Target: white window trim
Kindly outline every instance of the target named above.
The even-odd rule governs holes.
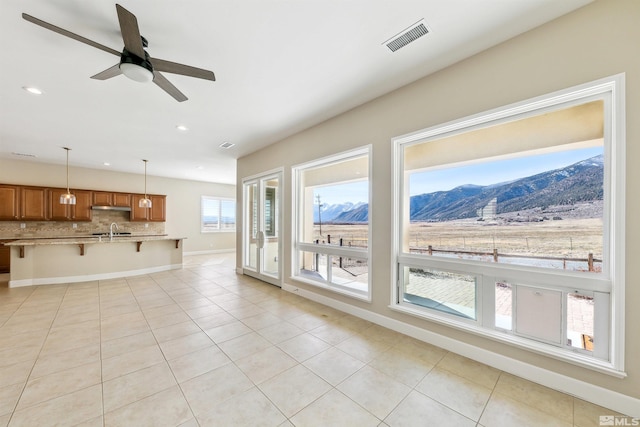
[[[237,228],[237,205],[236,200],[232,198],[212,196],[205,195],[201,195],[200,223],[200,234],[219,233],[235,233]],[[236,210],[234,213],[234,227],[227,229],[216,229],[206,230],[204,229],[203,214],[203,207],[202,205],[205,199],[212,200],[216,200],[220,202],[219,223],[219,227],[221,223],[221,219],[222,201],[230,201],[236,203]]]
[[[291,222],[292,226],[292,233],[291,272],[290,279],[308,284],[363,301],[371,302],[372,288],[372,270],[371,265],[373,217],[372,208],[372,145],[366,146],[327,156],[304,163],[292,166],[292,195],[293,217]],[[323,165],[329,162],[333,162],[361,156],[367,155],[369,172],[368,181],[368,244],[367,249],[350,248],[316,245],[300,241],[300,236],[302,232],[302,224],[300,223],[302,204],[301,188],[299,188],[300,174],[303,170]],[[309,251],[334,256],[349,256],[355,258],[366,259],[368,263],[368,275],[367,292],[363,294],[348,289],[335,284],[308,279],[297,274],[299,270],[297,251]]]
[[[626,176],[625,147],[626,133],[625,110],[625,75],[622,73],[570,88],[432,127],[392,139],[393,151],[393,228],[394,232],[392,256],[392,295],[390,309],[429,320],[494,340],[516,346],[617,377],[624,377],[625,321],[625,180]],[[610,189],[610,205],[604,207],[611,213],[604,229],[608,236],[609,247],[604,247],[603,256],[609,256],[610,269],[608,273],[612,286],[610,290],[610,317],[611,325],[609,339],[610,360],[606,361],[505,333],[445,316],[438,315],[400,304],[398,284],[401,263],[410,261],[410,255],[402,255],[400,229],[403,188],[402,171],[404,171],[402,151],[404,145],[482,125],[487,122],[504,121],[520,114],[525,114],[580,99],[610,93],[609,111],[605,112],[611,116],[611,129],[605,128],[605,133],[609,132],[610,143],[605,145],[605,151],[610,160],[610,182],[604,182]],[[536,269],[503,265],[499,267],[500,274],[490,274],[496,277],[504,276],[504,271],[523,271],[543,279],[546,274]],[[463,262],[450,263],[458,271],[461,265],[472,266],[472,271],[477,273],[487,267],[473,261]],[[570,283],[579,281],[580,275],[565,273],[561,276]],[[447,265],[447,260],[439,260],[443,265]],[[584,283],[579,287],[584,289]]]

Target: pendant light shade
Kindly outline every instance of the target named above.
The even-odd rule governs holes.
[[[66,172],[67,192],[61,195],[59,200],[60,204],[69,205],[76,205],[76,196],[70,193],[69,186],[69,152],[71,149],[67,147],[61,147],[66,150]]]
[[[139,200],[139,207],[142,208],[151,208],[152,206],[152,201],[148,198],[147,193],[147,164],[148,160],[143,160],[145,166],[144,179],[144,188],[145,194],[144,198]]]

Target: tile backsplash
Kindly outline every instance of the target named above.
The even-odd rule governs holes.
[[[110,224],[115,222],[119,227],[117,231],[122,232],[129,232],[135,235],[156,235],[165,233],[165,222],[130,222],[130,213],[125,211],[110,211],[94,210],[92,213],[92,222],[56,221],[0,221],[0,238],[42,238],[65,237],[72,237],[80,235],[90,235],[97,232],[108,232]],[[25,224],[25,228],[21,228],[21,224]],[[77,224],[77,228],[73,228],[73,224]]]

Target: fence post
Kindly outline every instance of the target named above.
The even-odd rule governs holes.
[[[498,250],[494,248],[493,251],[493,256],[494,262],[498,262]]]
[[[342,268],[343,266],[343,260],[342,256],[340,256],[339,261],[339,267]],[[343,238],[340,238],[339,241],[339,246],[342,247],[343,245]]]
[[[315,271],[319,271],[319,253],[316,252],[315,255]],[[317,239],[315,243],[318,244],[319,244],[319,239]]]
[[[327,243],[330,244],[331,242],[331,237],[329,233],[327,236]]]
[[[428,247],[428,254],[431,255],[432,255],[432,247],[430,244]]]
[[[594,267],[593,265],[594,261],[593,257],[593,253],[589,253],[588,256],[588,270],[589,272],[593,272],[594,271]]]

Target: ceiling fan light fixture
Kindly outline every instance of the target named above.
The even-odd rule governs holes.
[[[153,71],[153,67],[149,59],[149,57],[146,51],[144,52],[145,58],[141,58],[131,53],[125,48],[121,54],[121,59],[119,67],[121,72],[127,77],[132,80],[145,83],[153,80],[154,76]]]
[[[153,72],[141,66],[136,65],[131,63],[121,63],[119,68],[125,76],[132,80],[139,82],[145,83],[149,82],[153,80]]]

